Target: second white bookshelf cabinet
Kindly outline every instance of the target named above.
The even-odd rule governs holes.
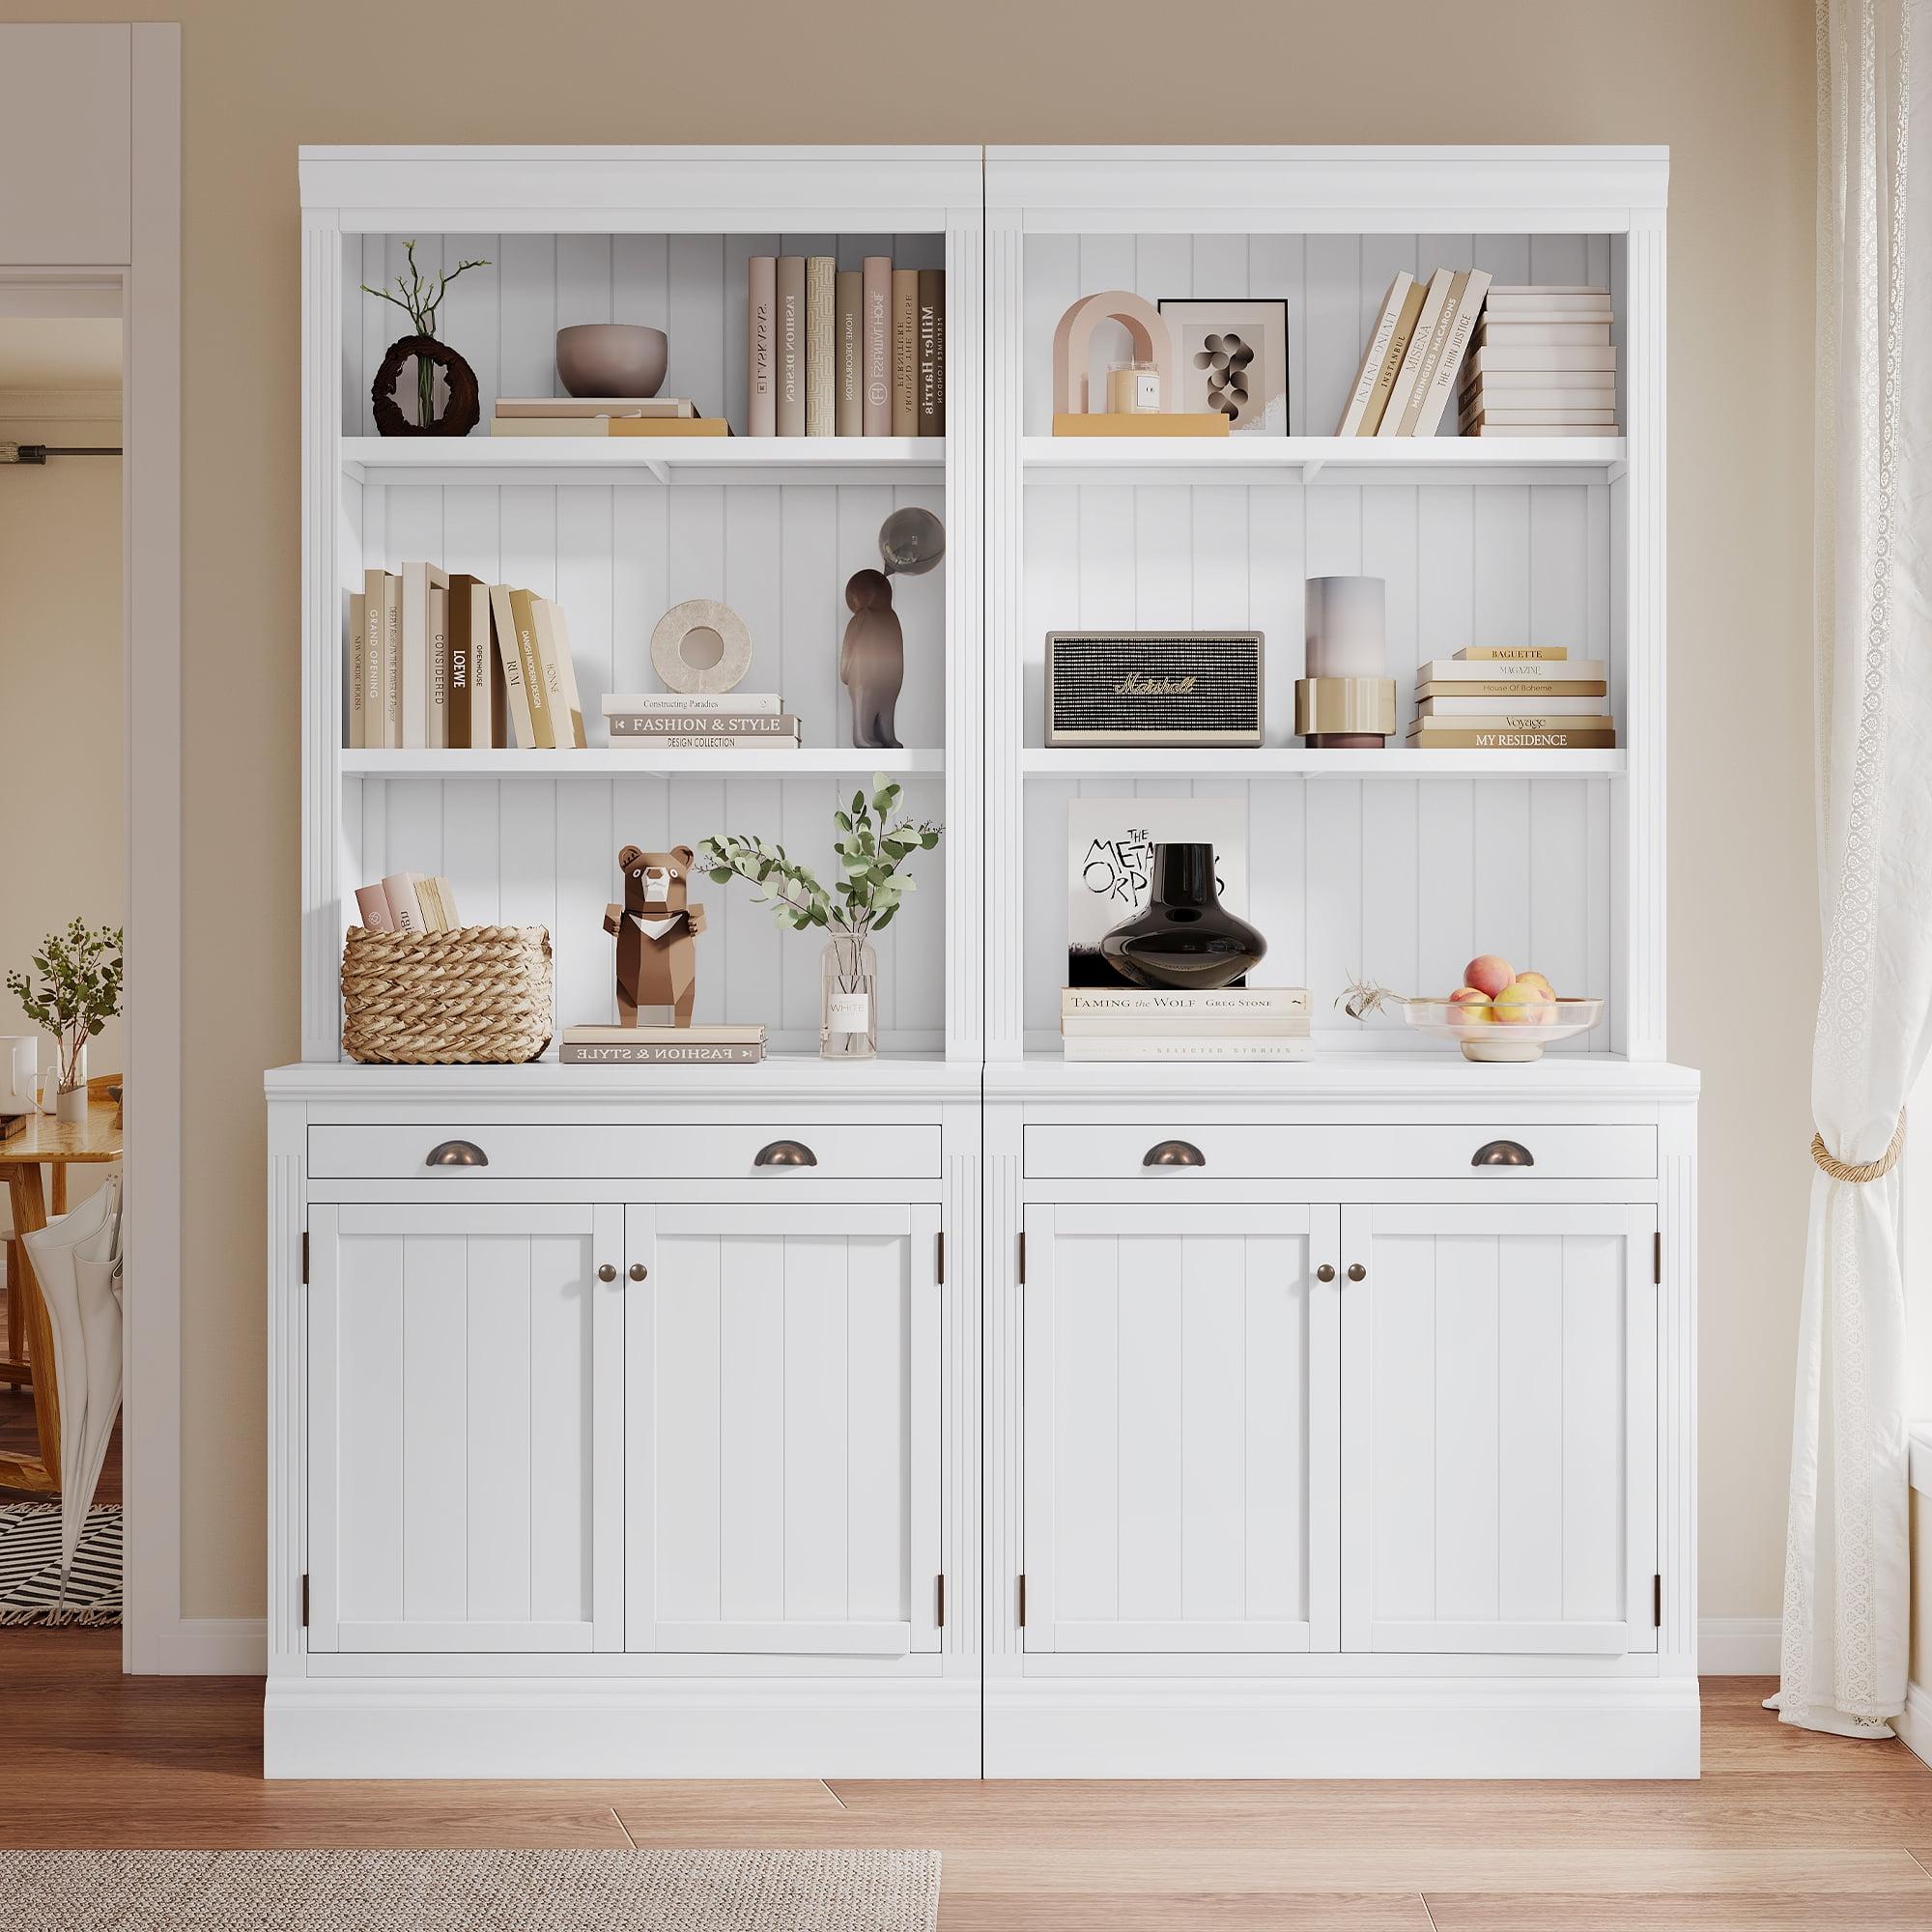
[[[1664,155],[1660,149],[396,149],[303,150],[302,1060],[270,1074],[270,1650],[265,1761],[270,1776],[1695,1776],[1695,1075],[1664,1058]],[[733,886],[704,884],[697,1018],[765,1023],[774,1051],[754,1067],[371,1067],[343,1060],[337,970],[357,885],[401,869],[447,875],[466,921],[543,924],[554,936],[557,1026],[615,1018],[605,906],[618,851],[755,831],[823,862],[834,802],[880,769],[946,834],[881,950],[881,1058],[855,1068],[817,1060],[818,952]],[[1256,982],[1311,989],[1317,1056],[1304,1064],[1082,1064],[1059,1054],[1070,800],[1223,801],[1246,825],[1248,914],[1269,941]],[[1446,267],[1612,291],[1620,435],[1599,439],[1334,439],[1331,428],[1390,276]],[[347,596],[408,557],[530,586],[565,607],[593,745],[579,753],[344,749]],[[745,434],[745,260],[759,253],[873,255],[947,273],[947,427],[942,439],[753,439]],[[739,432],[692,441],[375,437],[367,392],[399,317],[360,289],[393,279],[409,241],[428,269],[486,258],[452,287],[439,327],[496,397],[553,393],[554,329],[606,319],[665,327],[674,393]],[[1152,298],[1280,298],[1289,310],[1290,433],[1216,442],[1050,436],[1051,334],[1076,297],[1121,287]],[[1049,630],[1219,626],[1265,635],[1265,746],[1255,751],[1064,751],[1043,741],[1043,640]],[[1582,753],[1409,752],[1407,666],[1474,643],[1563,642],[1607,664],[1619,749]],[[601,696],[647,687],[649,632],[668,606],[698,595],[730,603],[753,635],[753,689],[779,690],[804,722],[802,751],[659,753],[604,740]],[[1335,1006],[1352,977],[1442,993],[1487,950],[1606,1001],[1603,1026],[1529,1066],[1476,1065]],[[1400,735],[1384,753],[1306,751],[1291,730],[1307,576],[1383,577]],[[908,642],[899,753],[854,752],[836,670],[844,582],[903,505],[942,517],[944,564],[895,586]]]

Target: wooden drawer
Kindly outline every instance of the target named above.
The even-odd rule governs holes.
[[[1522,1124],[1500,1121],[1457,1124],[1210,1124],[1151,1121],[1142,1124],[1029,1124],[1023,1140],[1027,1178],[1120,1179],[1143,1174],[1151,1179],[1194,1174],[1212,1179],[1302,1180],[1412,1179],[1647,1179],[1657,1174],[1656,1129],[1644,1124]],[[1512,1158],[1513,1150],[1527,1153],[1527,1162]]]
[[[420,1125],[315,1125],[308,1132],[308,1171],[312,1179],[445,1180],[459,1186],[466,1178],[600,1180],[768,1177],[778,1185],[788,1179],[895,1179],[937,1178],[941,1171],[941,1129],[935,1124],[791,1123],[775,1117],[754,1124],[669,1126],[427,1122]],[[431,1164],[430,1155],[449,1143],[481,1151],[483,1163],[456,1159]],[[811,1161],[784,1157],[793,1149],[807,1150]],[[761,1163],[760,1151],[776,1147],[780,1154]]]

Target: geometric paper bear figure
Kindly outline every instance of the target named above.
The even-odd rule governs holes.
[[[696,985],[696,937],[707,929],[704,907],[688,902],[687,888],[694,848],[681,845],[667,853],[648,853],[627,844],[617,856],[624,877],[624,903],[607,905],[603,929],[616,938],[616,993],[622,1026],[639,1025],[639,1008],[661,1009],[678,1028],[691,1026]]]

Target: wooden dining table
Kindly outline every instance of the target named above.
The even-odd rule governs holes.
[[[0,1141],[0,1170],[9,1189],[15,1266],[7,1283],[8,1295],[20,1297],[30,1382],[34,1399],[39,1456],[0,1450],[0,1487],[49,1494],[60,1490],[60,1415],[50,1322],[23,1236],[47,1225],[49,1215],[68,1211],[68,1170],[72,1166],[112,1163],[122,1156],[121,1106],[116,1097],[92,1097],[85,1121],[68,1125],[46,1113],[30,1117],[23,1130]],[[43,1184],[43,1170],[52,1171],[51,1202]]]

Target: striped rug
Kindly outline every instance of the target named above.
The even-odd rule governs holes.
[[[22,1503],[0,1506],[0,1627],[42,1625],[120,1626],[123,1607],[123,1511],[118,1505],[92,1507],[64,1597],[60,1571],[61,1517],[58,1504]]]

